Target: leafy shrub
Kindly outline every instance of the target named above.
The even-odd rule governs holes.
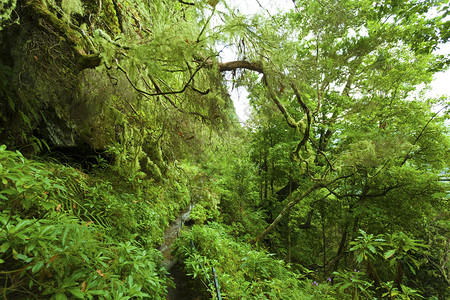
[[[19,292],[24,294],[35,293],[54,296],[63,300],[67,297],[87,298],[91,299],[96,295],[117,299],[113,295],[118,288],[124,296],[134,297],[139,296],[157,297],[165,294],[165,270],[161,266],[162,256],[157,250],[147,251],[131,242],[123,243],[115,242],[103,234],[101,229],[89,223],[80,223],[76,218],[63,214],[52,213],[52,218],[37,220],[22,219],[2,213],[0,217],[3,235],[0,239],[1,245],[0,249],[3,269],[13,271],[4,275],[2,279],[6,287],[2,292],[7,295],[15,295]]]
[[[106,180],[99,180],[71,167],[27,159],[18,152],[7,151],[5,146],[0,146],[0,202],[2,209],[0,216],[0,263],[3,270],[0,274],[1,292],[7,298],[95,299],[134,299],[138,298],[161,299],[165,296],[168,282],[167,272],[162,265],[162,254],[154,248],[162,239],[165,229],[171,218],[189,196],[182,185],[166,188],[162,186],[150,185],[144,187],[144,193],[137,195],[128,187],[123,191]]]
[[[216,223],[212,223],[208,225],[194,225],[190,231],[184,232],[176,242],[175,251],[177,257],[183,260],[185,270],[195,281],[213,296],[215,292],[210,273],[211,267],[216,268],[222,296],[227,299],[303,299],[303,287],[304,283],[302,274],[293,273],[283,261],[275,259],[272,255],[262,251],[252,249],[250,245],[244,242],[240,242],[228,234],[230,230]]]

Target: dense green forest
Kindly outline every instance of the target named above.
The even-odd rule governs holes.
[[[425,94],[434,75],[450,66],[450,55],[435,55],[435,50],[450,39],[449,0],[366,0],[292,1],[296,8],[279,12],[260,9],[261,14],[246,15],[226,0],[0,0],[0,292],[2,299],[167,299],[169,289],[177,289],[158,249],[164,240],[164,232],[184,208],[191,206],[190,225],[182,228],[172,250],[194,299],[448,299],[450,279],[449,184],[450,170],[449,95],[431,99]],[[250,118],[244,123],[238,119],[230,94],[241,87],[249,91]],[[234,53],[229,61],[223,53]]]

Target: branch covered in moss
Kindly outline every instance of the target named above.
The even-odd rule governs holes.
[[[305,198],[314,191],[323,187],[324,187],[324,183],[320,182],[317,182],[308,189],[301,195],[297,198],[289,202],[283,209],[272,223],[258,236],[250,241],[251,244],[254,244],[258,242],[268,234],[281,220],[286,213],[295,205]]]
[[[76,58],[78,65],[80,69],[90,68],[94,68],[100,65],[101,59],[98,54],[87,54],[84,48],[89,48],[78,35],[75,30],[71,28],[68,24],[59,19],[51,12],[47,8],[44,2],[39,0],[32,0],[27,2],[28,7],[39,17],[43,19],[48,23],[60,34],[65,38],[68,44],[72,50]]]
[[[350,174],[348,175],[340,176],[328,182],[324,180],[319,181],[315,182],[312,186],[305,191],[298,197],[288,203],[278,215],[272,223],[259,235],[255,238],[249,241],[249,243],[253,244],[257,243],[262,240],[265,236],[273,230],[273,229],[290,210],[294,206],[304,199],[314,191],[322,188],[326,188],[330,186],[343,179],[346,179],[354,174]]]
[[[228,71],[232,71],[238,69],[246,69],[256,71],[260,73],[264,73],[263,67],[261,63],[259,62],[238,61],[230,61],[232,62],[221,63],[217,63],[220,72]],[[207,61],[207,63],[212,63],[211,61]]]
[[[243,69],[252,70],[264,74],[263,80],[268,92],[270,98],[277,106],[280,111],[283,115],[288,125],[293,128],[296,129],[301,136],[301,140],[292,154],[293,159],[297,159],[300,157],[299,153],[301,149],[307,142],[310,136],[311,114],[309,109],[303,100],[295,84],[291,83],[291,86],[297,99],[305,114],[305,115],[300,121],[296,122],[289,113],[273,91],[268,77],[269,75],[264,69],[262,63],[258,62],[238,61],[230,61],[232,62],[221,63],[217,63],[220,72],[231,71],[238,69]],[[208,64],[212,64],[212,60],[204,60]]]

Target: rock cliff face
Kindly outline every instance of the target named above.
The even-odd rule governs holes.
[[[105,67],[100,65],[100,60],[97,55],[83,54],[85,58],[89,57],[96,58],[96,64],[87,65],[73,49],[72,41],[63,35],[62,31],[71,29],[47,10],[48,16],[39,11],[45,9],[45,3],[36,4],[40,1],[31,1],[17,7],[17,12],[20,16],[20,25],[14,24],[5,28],[0,33],[1,47],[0,63],[3,67],[2,80],[7,81],[2,87],[2,142],[22,146],[32,142],[31,138],[40,139],[51,146],[62,147],[90,147],[94,149],[101,149],[116,139],[117,128],[114,127],[118,120],[112,110],[114,98],[124,98],[131,99],[135,96],[133,92],[118,88],[125,78],[119,75],[114,80],[107,76]],[[91,69],[86,67],[97,67]]]
[[[0,32],[0,93],[0,143],[30,153],[37,153],[47,148],[67,149],[71,151],[82,151],[106,152],[118,164],[133,172],[140,171],[157,180],[161,180],[169,162],[186,153],[185,147],[196,147],[205,141],[203,126],[223,128],[234,114],[233,107],[222,85],[220,76],[206,68],[195,57],[208,46],[188,42],[188,33],[177,32],[175,26],[199,26],[186,19],[187,9],[184,4],[133,0],[121,2],[111,0],[91,1],[69,0],[56,1],[44,0],[19,0],[8,22]],[[155,16],[166,11],[168,18],[159,20]],[[179,25],[181,19],[186,25]],[[180,33],[187,36],[180,39]]]

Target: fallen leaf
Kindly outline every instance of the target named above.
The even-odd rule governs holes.
[[[105,277],[106,277],[106,275],[102,273],[103,272],[99,269],[96,270],[96,271],[100,276]]]
[[[86,291],[86,287],[87,287],[86,281],[83,281],[82,285],[81,283],[81,291],[84,292]]]

